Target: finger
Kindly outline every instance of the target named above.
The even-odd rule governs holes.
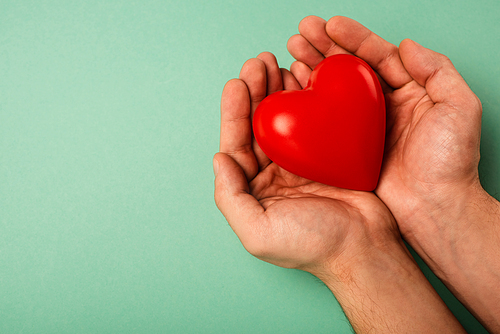
[[[326,31],[326,27],[327,21],[319,17],[315,16],[308,16],[301,21],[299,25],[299,31],[302,36],[317,50],[325,57],[328,57],[335,54],[349,54],[351,53],[340,46],[333,40],[328,35]]]
[[[218,208],[226,218],[231,227],[240,239],[242,243],[249,252],[254,253],[252,244],[255,244],[256,235],[259,225],[266,221],[264,213],[265,211],[256,198],[249,194],[249,186],[242,169],[230,156],[218,152],[214,157],[214,172],[216,169],[215,188],[215,201]]]
[[[302,62],[306,64],[311,68],[313,68],[319,64],[325,57],[316,49],[312,46],[310,42],[301,35],[294,35],[288,40],[287,44],[287,48],[290,54],[297,60]]]
[[[283,81],[283,85],[285,90],[298,90],[302,89],[302,88],[299,83],[295,77],[291,72],[286,69],[282,68],[281,70]]]
[[[244,81],[248,89],[250,102],[250,120],[252,119],[256,109],[259,104],[267,95],[267,72],[265,63],[260,59],[254,58],[245,62],[240,73],[240,79]],[[252,151],[256,158],[258,166],[257,172],[254,174],[247,174],[255,177],[258,171],[263,169],[272,162],[270,160],[265,154],[260,147],[254,137],[252,140]]]
[[[302,88],[305,88],[309,80],[310,75],[312,71],[307,65],[302,62],[298,61],[297,61],[291,64],[290,71],[296,79]]]
[[[277,91],[283,90],[283,82],[280,69],[277,62],[276,57],[271,53],[267,52],[263,52],[256,57],[261,60],[262,60],[264,64],[266,69],[267,87],[267,96]]]
[[[258,171],[257,161],[252,148],[252,136],[250,112],[250,98],[247,86],[242,80],[234,79],[228,82],[225,86],[222,94],[221,105],[221,123],[220,146],[220,151],[229,155],[241,166],[248,180],[252,179]]]
[[[447,103],[459,110],[468,110],[481,111],[481,106],[479,100],[469,87],[465,81],[455,68],[451,61],[445,56],[424,47],[406,38],[400,45],[400,55],[403,63],[409,73],[421,86],[425,87],[429,96],[434,103]]]
[[[305,63],[310,67],[314,69],[320,61],[327,57],[337,54],[353,54],[346,50],[332,40],[326,31],[326,26],[327,22],[323,19],[315,16],[309,16],[300,21],[299,28],[300,35],[291,36],[288,47],[291,54],[296,56],[295,58]],[[384,93],[392,92],[392,88],[377,74]],[[311,45],[315,49],[311,50]]]
[[[247,86],[249,93],[250,98],[251,114],[252,116],[259,103],[267,96],[267,76],[265,63],[261,59],[253,58],[246,61],[242,68],[240,72],[239,78],[244,81]]]
[[[365,60],[385,81],[389,85],[394,88],[399,88],[413,80],[404,67],[399,57],[399,52],[397,47],[381,38],[359,23],[346,17],[337,16],[330,19],[326,25],[326,31],[330,38],[346,50]]]

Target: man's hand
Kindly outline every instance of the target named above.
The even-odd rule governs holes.
[[[424,48],[409,40],[403,41],[399,49],[394,45],[385,41],[355,21],[344,17],[334,17],[328,23],[318,17],[310,17],[303,20],[299,27],[301,34],[290,38],[288,46],[291,54],[303,63],[292,65],[292,71],[300,69],[300,77],[305,78],[314,67],[325,57],[340,53],[352,53],[368,62],[381,77],[387,104],[387,131],[386,154],[378,188],[375,193],[389,206],[404,233],[425,216],[436,211],[436,206],[445,207],[453,203],[456,197],[478,186],[478,173],[481,108],[480,102],[446,57]]]
[[[334,17],[327,22],[317,17],[308,17],[299,24],[300,35],[293,36],[288,43],[289,52],[299,61],[291,66],[292,71],[302,83],[312,70],[324,57],[339,53],[351,53],[367,61],[379,75],[384,89],[387,107],[387,134],[386,149],[382,171],[376,193],[394,214],[403,236],[446,284],[490,330],[500,331],[500,262],[492,255],[500,253],[499,212],[498,203],[484,192],[479,182],[478,171],[481,118],[481,103],[462,78],[447,57],[425,48],[410,40],[404,40],[399,47],[387,42],[358,23],[345,17]],[[484,266],[477,266],[479,256],[483,261]]]
[[[220,153],[215,156],[215,163],[218,167],[215,196],[217,204],[249,252],[262,259],[283,267],[303,269],[320,273],[322,267],[329,261],[334,261],[351,245],[368,238],[365,234],[395,241],[398,235],[396,223],[383,203],[372,193],[349,191],[313,182],[290,173],[270,161],[261,150],[252,135],[251,117],[259,102],[269,94],[282,89],[300,89],[301,87],[290,73],[279,69],[273,55],[264,52],[258,58],[247,61],[241,71],[240,78],[229,81],[224,88],[222,102]],[[348,249],[351,257],[357,257],[365,248]]]
[[[224,88],[221,105],[221,135],[220,152],[214,156],[215,186],[215,202],[247,250],[260,259],[287,268],[296,268],[308,271],[322,279],[335,294],[355,329],[360,332],[372,330],[384,332],[398,332],[412,330],[416,332],[461,332],[461,327],[437,295],[418,268],[405,247],[391,213],[375,194],[341,189],[313,182],[287,172],[269,160],[259,147],[252,135],[251,120],[257,105],[269,94],[282,89],[301,89],[305,83],[286,70],[280,70],[273,55],[264,52],[258,58],[247,61],[241,71],[240,78],[229,81]]]

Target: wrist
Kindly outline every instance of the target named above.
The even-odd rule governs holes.
[[[425,219],[418,220],[411,226],[413,230],[407,230],[405,237],[408,242],[450,290],[482,323],[490,332],[500,332],[500,310],[497,306],[500,293],[500,287],[498,283],[500,276],[500,264],[497,259],[500,249],[500,203],[487,193],[478,183],[475,187],[459,191],[453,198],[453,205],[441,206],[448,210],[436,210]]]
[[[384,287],[380,282],[387,282],[404,278],[403,281],[407,281],[411,277],[420,275],[420,270],[405,246],[402,240],[392,240],[381,247],[375,246],[365,249],[364,252],[360,252],[353,256],[347,256],[353,253],[345,252],[342,257],[336,258],[334,262],[327,265],[322,275],[317,275],[329,288],[336,296],[345,294],[345,291],[354,292],[359,288],[370,289],[375,287],[380,288]]]
[[[420,270],[401,240],[388,242],[383,248],[376,247],[370,249],[354,258],[339,258],[333,263],[327,266],[328,270],[324,272],[322,276],[318,275],[333,293],[344,310],[356,332],[413,332],[440,333],[459,333],[463,331],[460,325],[437,294]],[[392,315],[387,319],[388,314]]]
[[[470,240],[478,240],[477,232],[486,231],[492,232],[490,227],[497,228],[492,225],[493,220],[487,216],[498,216],[499,212],[498,202],[487,193],[478,181],[468,185],[456,186],[442,192],[438,200],[431,196],[426,200],[419,201],[419,210],[412,215],[398,222],[403,237],[427,263],[439,277],[443,279],[444,270],[456,260],[456,246],[464,242],[471,234],[477,234]]]

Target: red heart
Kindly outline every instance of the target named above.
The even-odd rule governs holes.
[[[287,171],[311,180],[338,187],[356,190],[373,191],[377,185],[383,157],[385,134],[385,105],[383,93],[377,77],[371,67],[358,57],[343,54],[331,56],[323,60],[312,72],[307,86],[301,91],[282,91],[269,95],[259,105],[253,117],[253,129],[256,140],[263,151],[271,160]]]

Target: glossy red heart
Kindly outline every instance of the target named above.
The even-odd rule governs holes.
[[[376,74],[367,63],[357,57],[350,55],[334,55],[323,60],[312,72],[307,86],[301,91],[281,91],[270,95],[261,102],[256,110],[253,120],[253,131],[258,144],[267,156],[274,162],[287,171],[311,180],[338,187],[356,190],[373,191],[377,185],[383,157],[385,136],[385,107],[384,96]]]

